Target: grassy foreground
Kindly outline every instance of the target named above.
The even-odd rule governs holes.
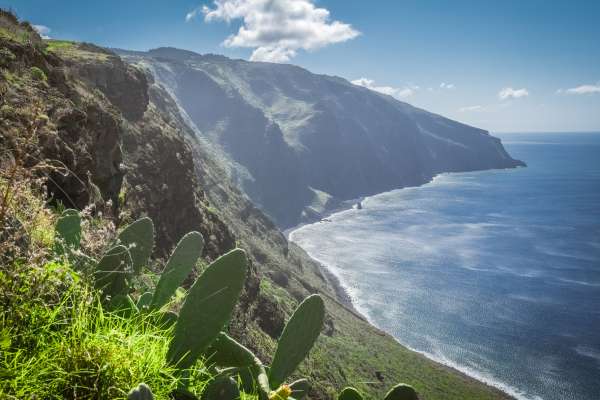
[[[152,312],[126,317],[104,311],[97,291],[91,286],[88,277],[74,271],[65,260],[54,259],[51,248],[54,233],[52,227],[57,215],[46,207],[32,187],[33,181],[22,180],[9,189],[4,181],[0,182],[1,193],[8,194],[12,202],[1,210],[4,221],[17,221],[20,228],[12,231],[4,224],[2,232],[0,275],[0,399],[102,399],[125,398],[130,389],[140,382],[145,382],[153,388],[157,399],[165,399],[180,383],[174,367],[165,362],[172,329],[155,322],[159,320]],[[90,252],[110,236],[105,233],[110,231],[101,220],[90,218],[85,236]],[[195,366],[188,386],[200,392],[212,376],[200,360]]]

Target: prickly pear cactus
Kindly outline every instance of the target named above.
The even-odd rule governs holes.
[[[342,390],[338,396],[338,400],[363,400],[362,396],[355,388],[351,387],[347,387]]]
[[[261,361],[247,348],[222,331],[204,352],[205,362],[207,364],[233,369],[239,378],[243,391],[247,393],[259,393],[259,398],[267,398],[270,391],[268,384],[268,379],[265,368]]]
[[[304,300],[297,308],[285,327],[281,336],[279,339],[277,349],[272,362],[269,373],[269,381],[271,387],[277,387],[283,383],[288,376],[292,373],[308,354],[310,350],[313,346],[322,329],[325,315],[324,303],[322,299],[319,295],[311,295]]]
[[[76,250],[80,248],[81,234],[81,218],[78,211],[71,209],[66,209],[58,219],[55,226],[55,237],[54,252],[58,255],[66,255],[68,250]]]
[[[127,279],[131,272],[131,268],[132,262],[128,249],[122,245],[117,245],[107,251],[98,264],[94,273],[95,283],[96,289],[101,290],[104,295],[113,297],[119,294],[126,294],[128,288]]]
[[[300,379],[293,382],[288,386],[292,389],[292,394],[291,396],[296,400],[301,400],[308,395],[308,391],[310,390],[310,385],[307,379]]]
[[[204,353],[208,364],[213,364],[222,367],[248,367],[254,364],[258,360],[252,352],[244,346],[223,332],[220,332]]]
[[[159,322],[163,327],[168,328],[176,324],[178,320],[178,314],[172,311],[167,311],[159,313],[160,322],[159,320]]]
[[[154,295],[150,292],[145,292],[139,297],[137,302],[136,304],[137,308],[141,311],[145,311],[149,309],[153,296]]]
[[[202,394],[201,400],[235,400],[240,398],[240,393],[236,383],[231,377],[227,376],[217,376],[214,380],[209,383]]]
[[[128,393],[127,400],[154,400],[154,398],[151,390],[146,384],[142,383],[140,383],[137,387],[133,389]]]
[[[167,355],[167,360],[181,369],[186,369],[192,366],[200,355],[219,334],[221,330],[230,319],[234,307],[242,290],[247,270],[247,261],[245,252],[240,249],[234,249],[210,264],[190,289],[179,314],[174,333]]]
[[[138,274],[141,272],[143,267],[147,265],[154,245],[154,226],[152,221],[149,217],[144,217],[127,226],[118,236],[118,243],[124,246],[129,250],[132,260],[133,273]]]
[[[180,241],[177,245],[167,263],[162,273],[154,293],[150,307],[155,309],[159,309],[168,302],[178,288],[194,267],[203,250],[204,242],[202,235],[198,232],[188,232]]]
[[[412,386],[405,384],[401,383],[393,387],[385,396],[384,400],[418,400],[418,396],[415,390]]]

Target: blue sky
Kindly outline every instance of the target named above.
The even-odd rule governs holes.
[[[13,8],[20,17],[47,28],[44,32],[51,37],[92,42],[106,46],[143,50],[161,46],[173,46],[203,53],[218,53],[237,58],[289,62],[305,67],[314,72],[340,76],[426,109],[492,131],[600,131],[600,1],[544,1],[538,0],[472,1],[396,0],[371,2],[355,0],[210,0],[205,1],[153,0],[88,1],[66,0],[0,0],[0,7]]]

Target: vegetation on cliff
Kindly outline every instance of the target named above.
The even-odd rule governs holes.
[[[172,333],[169,328],[151,323],[153,310],[126,318],[105,308],[94,279],[82,275],[69,259],[56,259],[54,226],[66,207],[78,210],[82,217],[80,252],[98,262],[126,225],[147,215],[154,223],[155,241],[149,263],[133,281],[132,299],[139,301],[147,290],[156,288],[167,257],[183,235],[197,230],[205,240],[199,261],[180,285],[187,291],[207,265],[236,247],[245,248],[248,262],[243,288],[225,331],[267,365],[273,364],[279,338],[296,307],[309,295],[320,294],[326,309],[322,331],[309,354],[286,381],[307,377],[311,384],[308,396],[314,399],[331,398],[350,383],[368,398],[382,398],[396,381],[410,382],[425,399],[495,399],[507,396],[406,349],[368,323],[345,303],[332,279],[300,249],[288,242],[275,225],[228,180],[225,168],[209,147],[195,136],[166,90],[146,71],[127,64],[110,51],[89,44],[41,40],[34,31],[8,13],[0,15],[0,209],[2,256],[0,261],[1,287],[0,393],[19,398],[94,398],[124,397],[130,389],[145,381],[159,399],[181,384],[173,366],[165,362]],[[199,394],[214,375],[201,360],[196,363],[187,388]],[[175,291],[174,312],[185,297],[182,290]],[[75,397],[73,387],[90,390]]]

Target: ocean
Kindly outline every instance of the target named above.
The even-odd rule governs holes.
[[[600,133],[524,133],[520,134],[497,134],[511,155],[529,165],[524,168],[438,175],[432,182],[419,187],[401,189],[373,196],[362,202],[363,208],[343,211],[330,216],[329,221],[306,225],[290,233],[290,238],[336,275],[350,296],[356,309],[378,327],[393,335],[403,345],[502,389],[520,399],[569,400],[600,400]]]

